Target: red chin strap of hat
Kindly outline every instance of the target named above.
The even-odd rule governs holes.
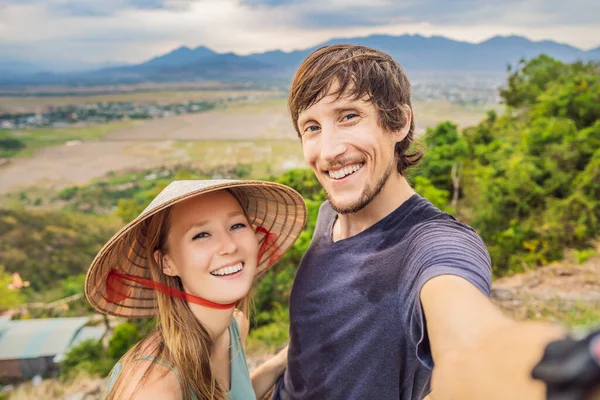
[[[108,274],[106,280],[106,300],[113,304],[117,304],[131,296],[131,290],[123,281],[130,281],[178,299],[210,308],[222,310],[233,308],[237,303],[222,304],[210,301],[205,299],[170,287],[164,284],[145,278],[120,272],[115,269],[111,269]],[[262,227],[258,227],[257,232],[264,233],[265,235],[258,252],[258,261],[259,263],[267,248],[273,246],[276,239],[276,234],[270,232]],[[277,249],[269,258],[269,263],[276,261],[280,257],[278,249]]]
[[[211,308],[220,310],[233,308],[237,302],[226,304],[216,303],[188,293],[172,288],[164,284],[145,278],[119,272],[115,269],[111,269],[107,277],[107,300],[113,303],[118,303],[124,300],[130,296],[130,290],[122,281],[130,281],[149,288],[175,298],[188,302]]]

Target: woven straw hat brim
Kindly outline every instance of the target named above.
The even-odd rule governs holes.
[[[307,215],[305,202],[300,194],[287,186],[271,182],[247,180],[205,180],[203,181],[176,181],[167,186],[140,215],[114,235],[103,247],[96,256],[87,272],[85,287],[86,297],[95,309],[106,314],[130,318],[155,316],[157,308],[156,294],[153,289],[133,282],[122,282],[128,292],[124,299],[116,303],[110,302],[106,292],[106,278],[111,268],[130,275],[151,279],[147,258],[147,239],[145,229],[148,218],[165,209],[179,202],[201,194],[226,189],[237,199],[244,209],[252,226],[265,228],[275,238],[272,243],[267,243],[262,256],[258,263],[256,276],[261,275],[293,245],[305,226]]]

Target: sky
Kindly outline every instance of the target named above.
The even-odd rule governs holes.
[[[233,52],[244,54],[278,49],[286,51],[308,48],[330,39],[383,34],[420,34],[425,36],[440,35],[454,39],[476,43],[497,35],[521,35],[533,40],[553,40],[586,50],[600,46],[600,1],[594,0],[287,0],[0,0],[0,59],[79,61],[92,64],[113,62],[138,63],[168,52],[183,45],[193,48],[203,45],[219,52]]]

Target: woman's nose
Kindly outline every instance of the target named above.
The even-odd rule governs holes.
[[[237,250],[237,245],[235,241],[232,237],[230,233],[227,233],[223,235],[220,249],[220,255],[232,254],[233,253]]]

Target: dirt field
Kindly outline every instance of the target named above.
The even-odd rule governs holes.
[[[256,173],[270,173],[304,165],[299,141],[289,119],[284,98],[263,98],[252,101],[235,102],[224,109],[146,121],[136,121],[124,128],[117,128],[98,139],[43,148],[30,157],[6,160],[0,163],[0,197],[3,193],[25,190],[30,187],[56,188],[83,183],[112,171],[133,168],[147,168],[172,163],[193,162],[201,165],[216,166],[220,163],[231,164],[231,160],[256,165]],[[463,126],[476,123],[484,117],[484,109],[473,109],[447,103],[427,103],[414,104],[418,132],[443,120],[450,119]]]
[[[565,323],[573,327],[600,327],[600,242],[596,241],[595,245],[596,255],[581,264],[577,264],[567,251],[565,260],[520,274],[496,280],[493,285],[492,299],[509,315],[520,320],[541,320]]]

